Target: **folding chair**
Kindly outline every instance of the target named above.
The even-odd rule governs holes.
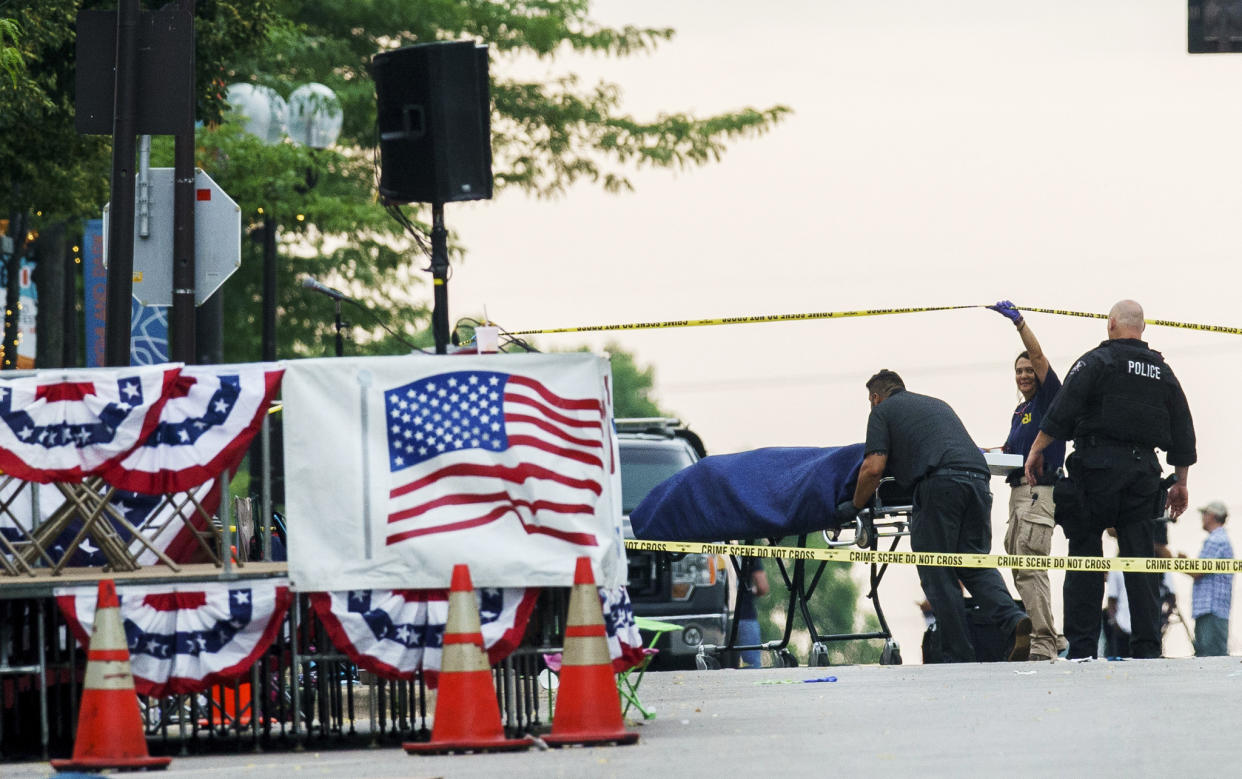
[[[638,665],[618,675],[617,684],[619,693],[624,702],[622,713],[623,717],[632,706],[637,709],[645,720],[655,719],[656,715],[655,710],[644,706],[639,698],[638,690],[647,669],[657,652],[656,645],[663,634],[681,629],[680,625],[637,616],[633,619],[640,631],[648,631],[653,635],[647,645],[643,650],[644,658]]]

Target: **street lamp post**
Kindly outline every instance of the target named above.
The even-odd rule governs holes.
[[[226,99],[243,121],[246,130],[270,145],[283,142],[287,134],[289,141],[316,149],[328,148],[339,138],[343,115],[336,95],[325,85],[313,83],[303,85],[294,90],[287,102],[269,87],[240,83],[228,86]],[[262,360],[273,361],[277,358],[276,316],[277,309],[277,223],[269,205],[263,224],[262,316]],[[272,516],[273,492],[271,480],[273,445],[269,419],[265,415],[258,456],[261,479],[262,509],[265,523],[264,538],[270,538],[269,525]],[[270,559],[270,547],[264,550],[264,559]],[[338,342],[340,337],[338,300]]]

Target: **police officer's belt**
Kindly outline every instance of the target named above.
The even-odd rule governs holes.
[[[978,471],[966,469],[950,467],[941,467],[926,474],[917,481],[921,481],[931,477],[952,476],[961,476],[986,481],[990,480],[990,474]]]
[[[1153,450],[1155,445],[1131,441],[1123,441],[1095,434],[1074,438],[1074,449],[1080,449],[1092,447],[1107,447],[1148,450]]]
[[[1014,487],[1022,486],[1024,478],[1024,472],[1021,468],[1010,471],[1006,478],[1006,482],[1009,486]],[[1037,480],[1035,484],[1029,486],[1049,486],[1055,484],[1056,480],[1056,472],[1045,470]]]

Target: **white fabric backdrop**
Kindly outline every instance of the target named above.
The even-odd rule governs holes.
[[[612,420],[611,373],[606,358],[585,353],[334,358],[287,361],[284,382],[284,438],[290,577],[298,590],[447,588],[453,564],[468,563],[475,587],[572,586],[576,557],[590,556],[598,586],[622,586],[626,575],[620,520],[619,474]]]

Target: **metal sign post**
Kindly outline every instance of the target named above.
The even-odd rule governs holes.
[[[241,265],[241,208],[204,172],[199,169],[196,173],[193,201],[196,221],[194,279],[192,287],[194,305],[202,305]],[[174,168],[150,168],[150,237],[136,240],[133,251],[132,272],[132,295],[146,306],[172,306],[175,301],[174,289],[177,268],[169,261],[174,249]],[[104,244],[108,247],[114,206],[111,202],[104,209]],[[104,264],[111,269],[111,254],[105,253]]]
[[[183,134],[192,130],[194,112],[193,63],[194,44],[192,2],[182,0],[184,7],[148,12],[141,10],[139,0],[119,0],[117,11],[84,10],[77,14],[75,124],[78,133],[113,135],[113,161],[111,191],[121,226],[105,240],[112,259],[106,284],[105,365],[129,365],[130,361],[130,320],[133,279],[134,234],[132,229],[135,191],[134,174],[135,139],[138,134]],[[171,266],[171,252],[163,260]]]

